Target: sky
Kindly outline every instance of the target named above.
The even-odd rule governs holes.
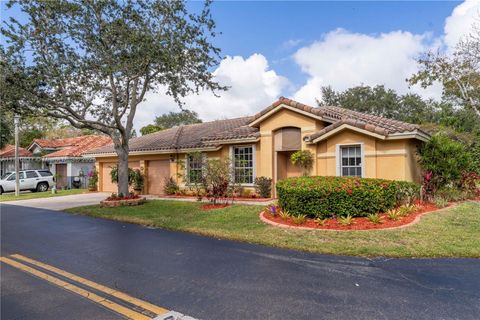
[[[468,33],[475,19],[480,17],[480,0],[426,2],[403,1],[399,2],[359,1],[346,2],[296,1],[220,1],[212,3],[212,14],[221,35],[214,40],[214,44],[222,49],[223,60],[213,72],[217,81],[229,87],[228,91],[219,93],[219,98],[208,92],[186,97],[184,101],[186,108],[196,111],[204,121],[252,115],[271,104],[281,96],[289,97],[306,104],[315,105],[316,99],[321,98],[321,87],[329,85],[336,90],[342,90],[359,85],[384,85],[401,93],[414,92],[425,98],[440,99],[442,87],[438,84],[425,90],[416,86],[410,88],[405,80],[419,69],[415,59],[426,50],[438,50],[451,52],[460,38]],[[164,88],[160,87],[156,92],[149,92],[137,112],[135,123],[137,129],[152,122],[155,116],[171,111],[179,111],[179,107],[164,92]],[[189,2],[190,9],[197,10],[202,6],[202,2]],[[20,15],[15,12],[6,12],[2,2],[2,19],[9,15]]]

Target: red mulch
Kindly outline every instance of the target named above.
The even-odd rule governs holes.
[[[261,202],[263,201],[272,200],[272,198],[265,198],[255,197],[251,196],[253,197],[235,197],[234,200],[236,201],[240,201],[244,200],[249,201],[257,201]],[[194,199],[198,198],[197,196],[185,195],[163,195],[162,197],[168,198],[185,199]],[[230,200],[233,198],[221,198]],[[202,197],[205,198],[207,197]]]
[[[131,194],[126,196],[121,197],[117,196],[109,196],[109,197],[104,200],[106,201],[111,201],[128,200],[138,199],[142,198],[138,195]]]
[[[374,224],[366,217],[357,217],[353,218],[353,225],[342,225],[335,219],[328,219],[323,226],[319,226],[313,219],[307,218],[305,222],[301,224],[295,224],[291,218],[289,218],[285,221],[277,214],[276,216],[272,216],[269,210],[264,210],[264,217],[269,220],[277,223],[295,227],[306,227],[319,229],[342,230],[360,230],[381,229],[401,226],[410,223],[418,216],[426,212],[434,211],[438,209],[433,203],[417,203],[418,209],[414,212],[405,217],[401,217],[396,221],[389,219],[385,213],[378,214],[381,218],[381,224]]]
[[[230,204],[204,204],[200,207],[204,210],[208,210],[217,209],[225,208],[230,206]]]

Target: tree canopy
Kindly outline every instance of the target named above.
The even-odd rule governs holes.
[[[122,1],[109,0],[97,1],[60,0],[56,1],[26,0],[10,0],[6,7],[18,6],[28,16],[25,23],[12,18],[6,22],[1,31],[7,45],[1,47],[0,69],[2,85],[0,106],[22,114],[35,114],[67,120],[73,127],[92,129],[108,135],[112,138],[119,163],[119,193],[128,194],[128,163],[129,141],[137,108],[141,106],[147,92],[161,88],[180,105],[185,95],[203,90],[215,91],[226,89],[214,81],[210,70],[218,64],[220,49],[211,44],[211,40],[216,36],[215,25],[210,13],[210,1],[206,2],[199,13],[188,12],[185,1],[150,0]]]
[[[186,109],[179,112],[170,112],[156,117],[154,123],[159,127],[166,129],[171,128],[177,126],[190,124],[201,123],[202,121],[196,112]]]
[[[150,124],[145,126],[140,129],[141,136],[149,134],[163,130],[163,128],[159,126],[152,124]]]

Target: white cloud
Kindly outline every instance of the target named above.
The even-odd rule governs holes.
[[[444,40],[445,43],[450,49],[454,47],[462,37],[470,33],[472,29],[472,25],[475,23],[480,23],[480,1],[476,0],[466,0],[455,8],[450,16],[446,19],[445,23],[444,32],[445,33]]]
[[[254,114],[274,101],[284,92],[289,85],[288,80],[269,68],[267,59],[262,54],[254,54],[246,59],[240,56],[226,57],[214,72],[215,79],[222,85],[229,86],[229,90],[218,92],[219,99],[209,92],[202,92],[198,95],[191,95],[185,98],[186,108],[196,111],[203,120],[212,120],[224,118],[230,118]],[[135,127],[138,129],[145,125],[153,122],[155,116],[171,111],[179,111],[178,107],[174,102],[172,98],[165,95],[160,89],[158,93],[149,93],[145,101],[138,110],[135,121]]]
[[[363,84],[373,86],[382,84],[401,93],[409,92],[408,84],[405,80],[413,74],[417,69],[416,57],[426,49],[425,41],[429,35],[417,35],[407,32],[398,31],[376,35],[369,35],[349,32],[342,29],[338,29],[324,35],[322,39],[298,50],[294,55],[294,60],[309,77],[306,83],[295,93],[294,98],[306,103],[314,103],[316,98],[320,97],[320,87],[329,85],[338,91]],[[436,91],[429,94],[437,97]]]

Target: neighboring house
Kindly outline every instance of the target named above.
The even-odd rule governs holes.
[[[41,157],[35,156],[28,150],[24,148],[19,147],[19,170],[32,169],[44,169],[45,165]],[[5,145],[4,148],[0,149],[0,176],[8,172],[11,172],[15,170],[15,145]]]
[[[88,173],[94,169],[95,158],[91,157],[82,157],[83,153],[106,145],[111,144],[111,139],[105,136],[91,135],[71,138],[57,139],[34,139],[28,149],[32,154],[41,156],[42,161],[47,164],[50,170],[56,177],[56,184],[57,188],[72,188],[75,179],[83,188],[88,184]]]
[[[283,97],[270,106],[253,116],[181,126],[139,137],[130,140],[130,167],[143,169],[146,177],[145,192],[152,194],[162,194],[165,178],[172,177],[182,186],[188,185],[189,172],[202,169],[187,156],[191,151],[201,151],[208,159],[231,158],[233,163],[241,164],[235,168],[235,177],[248,182],[244,186],[253,187],[255,177],[263,176],[272,178],[274,182],[289,177],[302,175],[301,170],[289,161],[290,155],[297,150],[310,150],[314,156],[314,164],[311,175],[330,176],[354,176],[412,181],[420,181],[420,168],[415,157],[415,151],[418,144],[428,140],[429,136],[416,125],[353,111],[337,107],[311,107]],[[116,185],[111,183],[110,169],[116,165],[117,158],[112,145],[89,152],[89,156],[96,157],[100,191],[116,192]],[[184,160],[187,172],[182,172],[182,167],[177,160]]]

